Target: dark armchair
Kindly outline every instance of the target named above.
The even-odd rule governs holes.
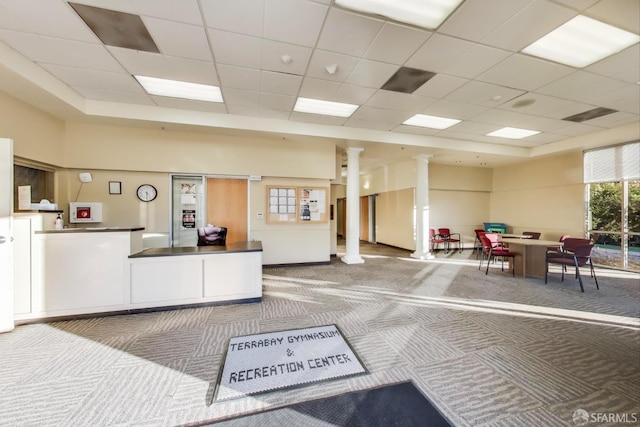
[[[198,237],[198,246],[206,246],[208,245],[225,246],[226,244],[227,227],[220,227],[209,225],[197,229]]]
[[[591,253],[594,243],[583,243],[577,242],[577,245],[573,245],[574,241],[586,240],[584,239],[573,239],[569,238],[565,240],[564,251],[548,251],[546,255],[545,282],[546,284],[550,264],[561,265],[561,281],[564,281],[565,267],[575,267],[575,276],[579,281],[581,292],[584,292],[583,283],[579,268],[589,264],[591,276],[595,279],[596,288],[599,289],[597,279],[591,258]],[[568,241],[569,247],[566,246]]]

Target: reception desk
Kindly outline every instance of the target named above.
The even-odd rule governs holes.
[[[262,246],[260,242],[243,242],[225,246],[142,249],[142,227],[90,227],[34,231],[31,236],[30,259],[31,280],[14,280],[16,300],[15,322],[19,324],[37,320],[72,317],[82,315],[116,314],[174,307],[204,304],[260,301],[262,294]]]
[[[159,248],[148,249],[130,256],[130,281],[131,285],[130,302],[132,308],[150,307],[219,302],[249,302],[260,301],[262,296],[262,242],[238,242],[223,246],[210,246]]]

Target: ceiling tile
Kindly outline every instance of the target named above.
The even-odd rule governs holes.
[[[488,110],[488,108],[476,105],[446,100],[437,100],[421,111],[421,113],[440,117],[457,118],[455,119],[465,120],[476,116]]]
[[[473,47],[473,43],[463,40],[438,34],[433,34],[425,43],[407,62],[405,65],[409,67],[440,73],[447,67],[454,63],[458,58]]]
[[[360,86],[372,88],[379,88],[398,70],[398,66],[364,59],[361,59],[354,68],[345,83],[348,83]]]
[[[455,101],[489,107],[495,107],[500,104],[523,94],[524,91],[513,89],[491,84],[475,81],[470,81],[444,98],[451,101]],[[499,104],[492,98],[497,96],[501,97]]]
[[[0,3],[0,28],[26,32],[36,27],[38,35],[50,36],[94,43],[100,43],[95,35],[66,2],[46,0],[16,1],[3,0]]]
[[[640,114],[640,84],[629,84],[612,90],[602,94],[598,97],[598,102],[600,106],[622,111],[624,111],[635,114]]]
[[[378,90],[373,96],[369,98],[365,105],[374,108],[380,108],[410,112],[417,112],[422,110],[435,101],[434,99],[415,95],[383,90]]]
[[[515,111],[526,114],[540,115],[560,119],[567,116],[566,115],[562,116],[555,115],[554,112],[565,110],[576,104],[572,101],[535,93],[528,92],[498,106],[499,109]]]
[[[432,34],[432,32],[421,30],[387,22],[384,25],[365,53],[363,58],[400,65],[404,64],[416,51]]]
[[[393,110],[378,108],[374,108],[367,106],[362,106],[356,110],[351,117],[355,119],[373,121],[379,121],[394,124],[400,124],[412,116],[411,112]]]
[[[303,0],[265,0],[264,31],[264,37],[270,39],[278,41],[297,44],[312,47],[316,45],[328,8],[327,6]],[[291,19],[283,20],[283,17],[290,17]]]
[[[289,119],[296,121],[319,124],[334,125],[340,126],[344,124],[347,118],[321,115],[302,113],[296,112],[292,112]]]
[[[133,4],[136,12],[141,15],[197,25],[204,25],[199,9],[197,0],[181,0],[177,2],[173,1],[143,0],[130,0]]]
[[[640,2],[636,1],[622,0],[602,0],[585,11],[585,15],[609,24],[626,30],[638,34],[640,27]]]
[[[442,73],[465,78],[474,78],[499,63],[512,54],[511,52],[486,46],[475,44],[468,50],[455,59],[448,65],[443,67]]]
[[[263,33],[264,0],[200,0],[202,7],[204,19],[207,27],[213,28],[226,31],[261,37]]]
[[[159,96],[151,96],[155,103],[159,106],[170,108],[185,109],[217,113],[227,113],[226,105],[223,103],[210,102],[176,98]]]
[[[341,83],[305,77],[303,80],[300,92],[300,96],[303,97],[316,99],[336,101],[336,94],[341,87]]]
[[[113,91],[97,88],[92,88],[74,87],[72,88],[89,100],[104,101],[133,104],[146,105],[155,105],[154,103],[148,95],[144,93],[125,92]]]
[[[376,89],[361,87],[361,86],[346,84],[342,84],[338,89],[335,94],[335,100],[339,102],[351,103],[352,104],[361,105],[365,103],[376,91]]]
[[[567,99],[572,99],[601,107],[601,98],[607,96],[607,93],[624,87],[626,83],[584,71],[577,71],[554,82],[537,89],[537,92]]]
[[[240,89],[228,88],[224,88],[222,92],[224,101],[228,106],[235,105],[240,105],[254,107],[260,107],[260,92],[254,91],[249,91]]]
[[[463,133],[469,135],[479,135],[483,136],[487,134],[496,130],[499,128],[499,125],[493,124],[483,123],[471,120],[465,120],[450,127],[446,129],[451,132]]]
[[[516,52],[522,49],[577,15],[577,11],[550,2],[545,0],[535,0],[522,9],[510,19],[505,22],[496,30],[482,40],[486,44]],[[531,25],[534,21],[536,25]]]
[[[173,57],[121,48],[112,47],[108,47],[108,49],[130,74],[139,75],[205,84],[218,85],[219,81],[213,63]]]
[[[307,76],[316,78],[337,81],[344,81],[348,76],[358,62],[359,58],[338,53],[320,50],[316,49],[313,54],[306,74]],[[332,65],[338,65],[334,75],[329,74],[325,68]]]
[[[490,109],[473,117],[473,121],[489,124],[504,126],[518,127],[517,124],[527,121],[530,117],[529,115],[516,112],[500,110],[498,109]]]
[[[584,122],[585,123],[591,126],[597,126],[605,128],[611,128],[624,125],[629,123],[638,122],[638,113],[632,114],[625,112],[617,112],[604,116],[600,117]]]
[[[271,93],[261,93],[260,98],[260,107],[267,109],[272,109],[286,111],[291,111],[296,103],[296,98],[297,97]]]
[[[442,98],[467,83],[467,79],[440,74],[437,74],[414,92],[414,95],[416,95],[434,98]]]
[[[261,71],[257,69],[240,67],[223,64],[218,64],[217,68],[222,85],[226,87],[249,90],[260,91]]]
[[[255,37],[216,30],[210,30],[209,35],[214,51],[214,60],[219,63],[259,69],[261,67],[262,47],[262,39]]]
[[[503,86],[532,91],[538,88],[567,75],[575,71],[573,68],[566,66],[543,60],[520,54],[516,54],[507,58],[487,71],[477,77],[478,80]]]
[[[71,86],[106,90],[113,91],[139,93],[146,93],[137,82],[130,74],[121,72],[120,73],[72,67],[50,64],[42,64],[42,67],[67,84]]]
[[[156,18],[145,17],[143,21],[160,51],[160,53],[171,56],[208,61],[212,61],[212,58],[206,34],[203,27],[169,21]],[[180,37],[175,36],[180,33]]]
[[[640,79],[640,44],[636,44],[616,54],[612,55],[585,68],[584,70],[609,77],[625,81],[629,83],[637,83]]]
[[[33,61],[37,62],[70,66],[117,72],[123,70],[120,66],[109,54],[103,45],[99,44],[76,41],[5,30],[0,30],[0,38],[14,49]]]
[[[263,40],[261,59],[261,69],[299,75],[303,76],[311,58],[312,48],[267,40]],[[283,63],[281,58],[284,54],[292,58],[289,64]]]
[[[407,133],[411,134],[424,135],[435,135],[440,130],[434,129],[400,124],[392,129],[395,132]]]
[[[361,57],[372,43],[377,34],[382,27],[383,21],[366,17],[345,11],[340,9],[332,8],[329,13],[318,42],[317,48]]]
[[[288,74],[276,72],[262,71],[261,74],[261,83],[260,88],[262,92],[295,96],[299,91],[302,81],[302,76]]]
[[[530,0],[484,0],[480,1],[469,1],[463,2],[460,6],[442,25],[438,30],[439,33],[445,34],[473,41],[481,41],[490,34],[500,28],[506,20],[510,18],[532,1]]]

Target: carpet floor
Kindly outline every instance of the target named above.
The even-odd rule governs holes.
[[[571,274],[561,283],[559,270],[552,272],[546,285],[542,279],[513,278],[497,264],[485,276],[472,252],[437,254],[436,259],[423,261],[407,257],[410,252],[363,243],[361,251],[365,264],[346,265],[337,256],[327,265],[263,268],[264,297],[261,303],[211,307],[24,325],[0,336],[0,423],[4,426],[182,426],[209,420],[226,420],[249,413],[411,380],[454,426],[545,426],[574,425],[573,416],[580,409],[593,417],[610,416],[603,425],[621,425],[620,420],[640,417],[640,275],[598,268],[599,292],[586,273],[584,294]],[[367,368],[369,374],[211,404],[219,369],[229,337],[336,323]]]

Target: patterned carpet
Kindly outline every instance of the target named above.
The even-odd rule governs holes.
[[[598,425],[635,425],[622,422],[640,419],[640,275],[598,268],[599,292],[586,272],[584,294],[570,273],[561,283],[559,269],[550,274],[549,284],[540,279],[513,278],[496,264],[485,276],[472,252],[438,254],[435,260],[423,261],[407,258],[408,252],[379,245],[361,245],[365,264],[347,265],[339,261],[343,246],[329,265],[263,268],[264,297],[261,303],[180,310],[19,326],[14,332],[0,335],[0,426],[179,426],[232,418],[237,415],[410,379],[457,426],[573,426],[573,412],[583,408]],[[365,375],[218,403],[210,403],[226,342],[229,337],[336,323],[371,373]]]

